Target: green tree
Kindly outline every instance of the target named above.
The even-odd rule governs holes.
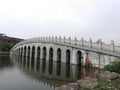
[[[107,64],[104,68],[106,68],[104,69],[112,72],[115,72],[120,73],[120,61],[115,61],[111,62],[108,66]]]

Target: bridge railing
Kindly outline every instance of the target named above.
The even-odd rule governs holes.
[[[116,46],[114,45],[114,41],[111,41],[111,44],[106,44],[102,43],[101,39],[99,42],[92,42],[92,39],[91,39],[88,41],[86,41],[82,38],[78,40],[77,38],[71,39],[70,37],[68,38],[64,38],[66,37],[61,38],[61,36],[59,37],[52,37],[54,36],[50,37],[51,36],[47,37],[41,37],[33,38],[26,40],[23,41],[17,44],[13,47],[13,49],[20,45],[28,43],[43,42],[54,42],[62,44],[68,44],[80,46],[87,47],[95,49],[106,50],[107,51],[120,52],[120,46]]]
[[[102,50],[106,50],[111,51],[111,45],[103,44],[102,45]]]
[[[98,44],[94,42],[92,42],[92,48],[99,49],[99,44]]]

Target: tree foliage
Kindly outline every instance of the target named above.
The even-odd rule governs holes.
[[[112,62],[108,65],[107,65],[104,67],[106,71],[107,70],[113,72],[120,73],[120,61],[114,61]]]
[[[0,41],[0,51],[10,51],[11,47],[12,48],[14,44],[13,43],[9,43],[4,41]]]

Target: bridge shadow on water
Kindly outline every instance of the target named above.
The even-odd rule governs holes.
[[[41,60],[38,58],[35,59],[33,58],[22,56],[24,57],[20,56],[12,56],[11,60],[13,60],[16,65],[27,75],[41,82],[43,82],[51,86],[57,86],[68,83],[77,81],[77,80],[82,78],[86,76],[90,73],[93,73],[97,70],[93,69],[84,69],[86,68],[79,65],[72,65],[64,63],[56,62],[51,61],[53,60],[46,61],[48,60]],[[34,64],[33,62],[34,60]]]

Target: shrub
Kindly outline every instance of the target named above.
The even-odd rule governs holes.
[[[114,61],[112,62],[108,65],[105,66],[104,69],[112,72],[120,73],[120,61]]]

